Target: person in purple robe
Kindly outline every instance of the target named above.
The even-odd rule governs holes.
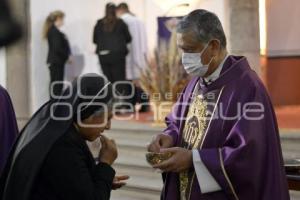
[[[18,129],[15,115],[11,100],[6,90],[0,85],[0,177],[10,151],[15,140],[18,134]],[[0,3],[0,48],[9,44],[17,40],[21,35],[21,29],[19,25],[11,16],[9,8],[6,0],[1,0]]]
[[[273,107],[266,90],[258,76],[250,67],[246,57],[228,55],[226,48],[226,38],[221,24],[216,14],[200,9],[190,13],[179,22],[177,30],[178,34],[178,47],[183,50],[182,62],[185,69],[193,78],[185,88],[170,114],[166,118],[167,129],[155,137],[148,147],[149,152],[166,153],[173,155],[168,159],[152,167],[162,170],[164,185],[161,198],[165,200],[289,200],[289,196],[280,143],[278,127]]]
[[[17,123],[14,111],[11,100],[6,90],[0,85],[0,176],[3,169],[10,151],[16,138],[18,134],[18,130]]]

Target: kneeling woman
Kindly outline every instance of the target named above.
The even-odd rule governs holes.
[[[50,101],[40,108],[23,130],[11,154],[3,175],[0,180],[0,199],[7,200],[108,200],[112,189],[116,189],[126,184],[122,181],[127,180],[128,176],[118,177],[115,176],[115,172],[111,165],[117,157],[117,150],[115,142],[102,135],[103,131],[110,128],[110,123],[113,103],[112,86],[103,78],[94,74],[87,74],[75,80],[71,86],[64,91],[60,99]],[[85,140],[92,141],[100,137],[102,144],[97,164],[90,152]]]

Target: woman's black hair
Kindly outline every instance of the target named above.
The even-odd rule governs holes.
[[[117,19],[116,10],[117,8],[115,4],[111,3],[109,3],[106,5],[105,16],[103,21],[104,23],[104,30],[108,32],[112,32],[114,30],[118,17]]]

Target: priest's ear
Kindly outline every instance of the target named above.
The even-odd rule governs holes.
[[[211,51],[213,56],[217,56],[219,53],[221,49],[221,42],[219,40],[215,39],[211,40],[210,44],[211,48]]]

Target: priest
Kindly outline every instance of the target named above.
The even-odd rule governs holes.
[[[177,30],[178,34],[178,47],[183,51],[182,62],[185,69],[193,78],[186,87],[166,120],[167,128],[163,133],[156,136],[148,147],[148,151],[160,153],[171,153],[172,157],[152,167],[163,171],[164,188],[162,194],[163,200],[282,200],[289,200],[289,195],[284,168],[277,123],[272,104],[266,90],[258,76],[250,67],[246,57],[229,55],[226,49],[226,38],[220,21],[215,14],[205,10],[199,9],[190,13],[179,22]]]

